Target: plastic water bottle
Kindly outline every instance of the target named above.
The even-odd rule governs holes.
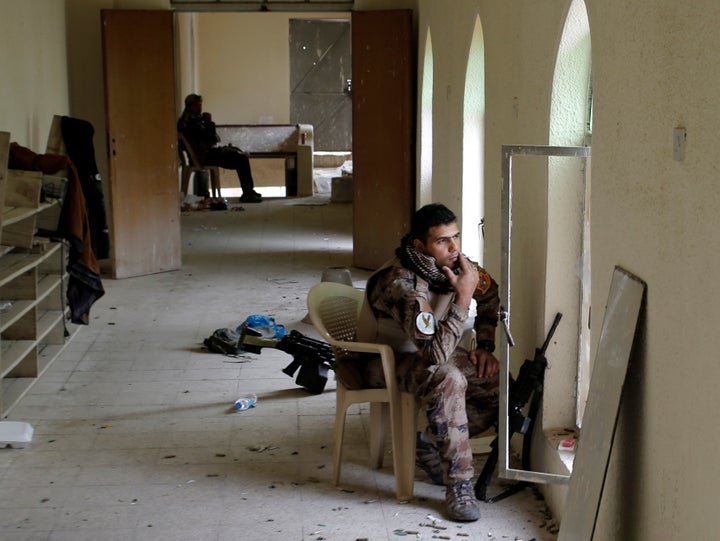
[[[242,397],[235,401],[234,408],[235,411],[244,411],[248,409],[253,408],[257,401],[257,394],[253,394],[247,397]]]

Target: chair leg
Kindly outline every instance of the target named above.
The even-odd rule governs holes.
[[[211,186],[213,197],[221,198],[220,176],[219,171],[217,168],[210,170],[210,174]]]
[[[377,469],[382,468],[384,451],[386,442],[386,436],[388,429],[389,409],[389,404],[382,402],[370,402],[369,433],[370,453],[371,467]]]
[[[189,168],[183,167],[181,173],[181,193],[186,196],[188,192],[189,183],[192,172]]]
[[[345,421],[347,404],[345,404],[345,389],[339,384],[336,391],[336,412],[334,440],[333,459],[333,482],[336,487],[339,484],[341,471],[343,438],[344,434]]]
[[[401,393],[399,407],[393,408],[391,422],[393,437],[393,461],[396,485],[396,496],[399,501],[406,501],[412,499],[414,491],[416,428],[417,411],[415,397],[408,393]]]

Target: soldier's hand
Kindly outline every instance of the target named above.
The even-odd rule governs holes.
[[[469,352],[470,361],[476,366],[478,378],[487,378],[492,377],[498,374],[500,369],[499,362],[492,353],[483,349],[476,349]]]
[[[451,285],[456,292],[455,303],[461,306],[469,307],[471,299],[479,281],[479,276],[477,271],[464,255],[460,253],[458,259],[460,269],[460,273],[456,275],[449,267],[442,267]]]

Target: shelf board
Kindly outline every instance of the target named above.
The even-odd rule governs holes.
[[[62,323],[64,315],[62,311],[58,310],[57,311],[49,310],[39,314],[37,324],[37,342],[43,342],[47,336],[57,325]]]
[[[44,251],[35,253],[9,253],[0,258],[0,285],[6,284],[25,272],[35,267],[60,249],[60,243],[50,243]]]
[[[6,417],[12,409],[28,392],[52,363],[62,352],[69,342],[80,330],[80,326],[74,326],[74,328],[69,328],[69,335],[62,344],[38,344],[38,373],[37,377],[21,377],[17,378],[7,377],[0,380],[0,417]]]
[[[47,202],[39,203],[39,206],[35,208],[27,207],[15,207],[7,206],[3,207],[2,216],[2,221],[3,227],[16,223],[46,210],[58,204],[57,200]]]
[[[31,377],[24,377],[22,378],[4,378],[0,383],[0,395],[2,411],[2,417],[7,417],[13,407],[17,404],[20,399],[24,397],[32,385],[36,382],[37,378]]]
[[[37,340],[3,340],[0,355],[0,377],[4,378],[16,367],[24,360],[37,344]]]
[[[38,292],[37,299],[38,303],[46,298],[57,286],[61,284],[62,280],[62,276],[58,274],[47,274],[39,277],[38,284]]]
[[[46,344],[42,343],[38,345],[38,377],[42,375],[53,361],[60,355],[67,345],[80,330],[80,326],[72,325],[73,326],[66,326],[69,333],[62,344]]]
[[[35,300],[16,300],[7,302],[12,302],[12,306],[7,310],[0,314],[0,332],[4,331],[16,322],[31,309],[32,309],[35,304]]]

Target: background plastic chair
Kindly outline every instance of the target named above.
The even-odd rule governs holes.
[[[370,454],[372,466],[379,469],[382,465],[388,422],[392,441],[393,461],[397,499],[402,501],[411,499],[413,495],[415,464],[416,422],[417,414],[415,395],[399,391],[396,382],[394,353],[388,345],[356,341],[358,319],[365,296],[364,292],[347,285],[333,282],[321,282],[310,289],[307,300],[310,319],[322,337],[338,351],[372,353],[380,357],[384,376],[387,383],[386,388],[349,390],[338,379],[337,384],[336,413],[334,443],[334,484],[338,485],[340,477],[344,428],[347,408],[355,403],[370,403]]]
[[[195,172],[205,171],[209,171],[212,194],[213,197],[221,197],[220,190],[220,174],[219,167],[210,165],[201,165],[194,151],[183,134],[178,132],[178,150],[181,168],[181,192],[187,196],[190,178]]]

